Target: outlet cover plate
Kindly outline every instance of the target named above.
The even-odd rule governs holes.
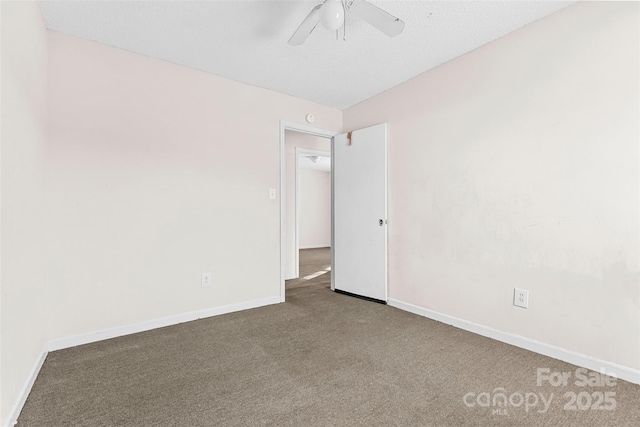
[[[514,303],[513,301],[514,306],[515,306],[523,308],[528,309],[528,302],[529,292],[530,291],[517,288],[514,288]]]
[[[212,277],[211,273],[202,273],[201,280],[201,287],[211,287]]]

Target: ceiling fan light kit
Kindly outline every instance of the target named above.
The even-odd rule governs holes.
[[[330,30],[337,30],[345,25],[345,13],[348,12],[353,14],[363,20],[390,37],[394,37],[400,34],[403,30],[405,25],[403,21],[372,4],[364,0],[325,0],[320,4],[315,6],[305,18],[291,37],[288,42],[290,45],[297,46],[303,44],[316,27],[319,22],[326,28]]]
[[[320,10],[320,21],[325,28],[329,30],[336,30],[344,25],[344,8],[341,0],[327,0],[322,6]]]

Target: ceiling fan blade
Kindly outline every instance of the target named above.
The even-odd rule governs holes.
[[[372,4],[364,0],[356,0],[347,3],[347,9],[358,17],[384,33],[390,37],[396,36],[404,30],[405,23],[401,20]]]
[[[320,19],[320,8],[322,7],[322,3],[313,8],[297,29],[293,34],[289,40],[288,44],[295,46],[301,45],[308,37],[317,25]]]

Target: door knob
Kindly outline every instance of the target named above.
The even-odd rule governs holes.
[[[383,226],[384,222],[383,219],[379,219],[379,226]]]

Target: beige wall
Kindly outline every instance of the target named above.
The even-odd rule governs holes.
[[[286,195],[285,218],[285,278],[288,279],[296,278],[295,225],[295,188],[296,148],[304,148],[325,151],[331,151],[331,140],[327,138],[313,136],[299,132],[287,130],[285,133],[285,180],[286,184],[285,191]],[[342,129],[328,129],[314,123],[315,128],[338,132]]]
[[[344,129],[354,129],[381,122],[389,122],[389,297],[444,314],[636,369],[640,368],[639,249],[639,107],[638,86],[639,42],[638,3],[581,2],[517,31],[345,111]],[[530,308],[526,310],[512,306],[514,286],[530,290]]]
[[[0,296],[0,424],[6,424],[29,377],[39,362],[46,343],[46,323],[51,307],[49,290],[44,281],[44,236],[43,155],[47,120],[46,105],[46,31],[36,2],[12,2],[4,1],[0,3],[2,40],[1,49],[2,63],[0,80],[2,96],[1,100],[0,171]]]
[[[330,247],[331,243],[331,176],[330,172],[326,172],[308,169],[299,169],[299,186],[300,190],[299,211],[299,245],[301,249],[319,247]]]

